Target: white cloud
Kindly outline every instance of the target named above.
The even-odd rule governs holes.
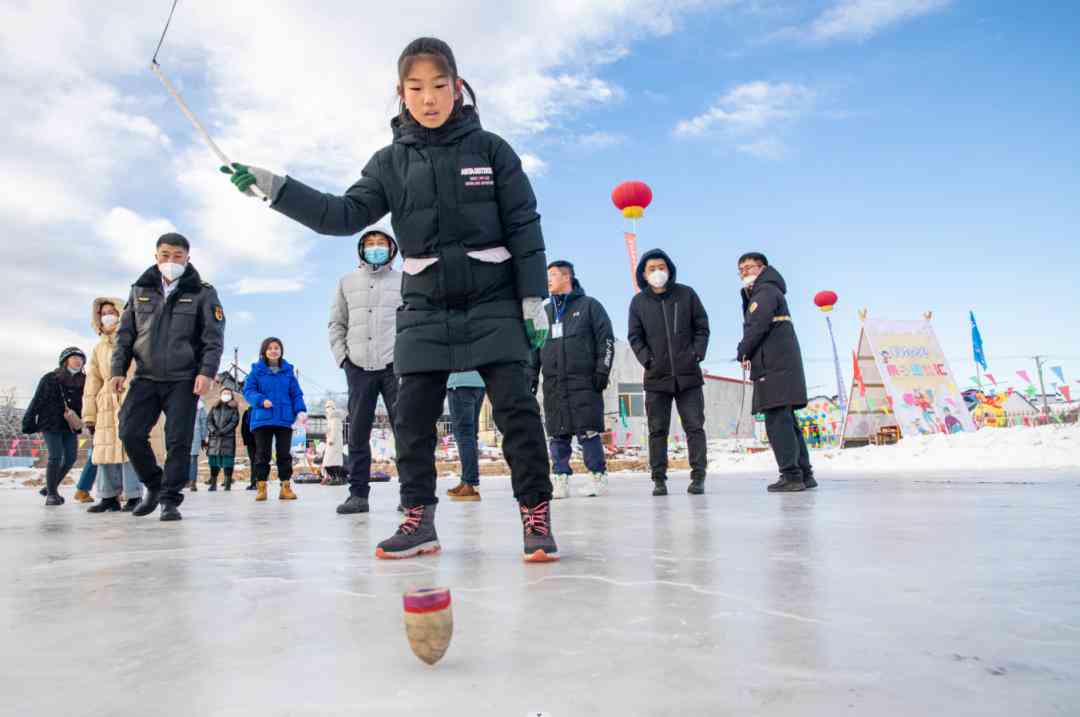
[[[163,19],[162,5],[115,0],[85,3],[70,0],[0,3],[0,212],[9,245],[0,281],[11,290],[39,297],[32,308],[0,305],[0,323],[51,341],[68,342],[70,327],[84,327],[90,301],[99,294],[125,294],[135,271],[149,265],[158,230],[174,226],[193,242],[193,262],[208,281],[244,291],[299,291],[303,279],[275,279],[272,287],[253,277],[296,277],[318,241],[310,232],[236,192],[217,170],[217,163],[147,68]],[[569,0],[546,4],[481,0],[454,8],[439,0],[383,6],[336,0],[306,6],[287,0],[224,0],[214,3],[181,3],[158,61],[221,146],[236,159],[287,172],[325,190],[339,192],[350,184],[375,150],[390,141],[389,119],[395,110],[395,59],[420,28],[434,28],[454,46],[462,74],[477,89],[484,126],[510,138],[534,177],[549,168],[535,152],[539,134],[561,132],[569,117],[622,100],[625,91],[602,75],[641,39],[673,33],[684,13],[719,0]],[[38,372],[38,363],[53,351],[22,352],[14,342],[0,361],[0,385]]]
[[[255,320],[255,316],[252,312],[244,310],[239,310],[231,313],[229,318],[240,323],[250,323]]]
[[[818,42],[849,39],[864,40],[895,24],[942,9],[950,4],[951,0],[841,0],[825,10],[806,26],[786,29],[779,34],[800,36]]]
[[[304,288],[304,280],[291,277],[283,278],[265,277],[246,277],[235,282],[229,286],[230,292],[236,295],[267,294],[293,293],[300,291]]]
[[[736,145],[736,151],[764,159],[777,160],[785,158],[788,154],[788,147],[780,140],[773,137],[767,137],[752,142]]]
[[[525,153],[520,156],[523,168],[526,173],[532,177],[542,176],[546,173],[548,166],[546,162],[536,155]]]
[[[690,137],[705,135],[717,130],[739,133],[759,130],[800,117],[812,107],[815,97],[815,91],[802,85],[787,83],[773,83],[758,81],[737,86],[720,98],[703,114],[678,122],[674,131],[677,136]]]
[[[627,141],[627,137],[623,134],[613,133],[602,131],[597,131],[576,137],[574,142],[582,148],[586,150],[599,150],[621,145]]]

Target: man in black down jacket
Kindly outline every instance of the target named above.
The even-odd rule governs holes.
[[[605,429],[603,392],[608,386],[614,351],[614,338],[610,319],[599,301],[586,295],[569,261],[555,261],[548,265],[548,286],[551,298],[546,307],[551,328],[548,341],[539,352],[543,379],[544,412],[554,475],[553,498],[568,498],[572,437],[577,436],[586,467],[593,477],[583,494],[591,496],[604,495],[607,490],[606,465],[601,435]]]
[[[674,399],[687,439],[692,478],[687,491],[692,494],[703,494],[707,463],[707,449],[704,428],[704,380],[700,365],[706,354],[709,337],[708,317],[699,297],[690,287],[676,283],[676,267],[665,252],[655,249],[641,256],[636,272],[637,281],[641,290],[632,300],[629,311],[629,342],[638,360],[645,369],[644,383],[648,421],[650,465],[654,484],[653,495],[666,495],[667,446],[671,417],[671,404]]]
[[[770,492],[791,492],[816,487],[807,447],[802,432],[797,423],[794,411],[807,405],[807,392],[801,352],[785,297],[787,286],[778,271],[769,265],[764,254],[748,253],[739,258],[738,269],[743,282],[742,299],[744,318],[744,334],[736,353],[745,368],[748,363],[753,384],[752,412],[765,414],[767,434],[780,470],[780,479],[767,487]]]
[[[177,507],[183,500],[182,490],[188,482],[197,401],[211,386],[222,356],[225,319],[215,288],[202,281],[194,266],[188,263],[190,245],[186,237],[171,232],[157,239],[156,262],[133,284],[127,305],[122,315],[112,365],[112,388],[120,393],[132,359],[137,366],[119,415],[120,439],[129,458],[147,490],[132,515],[146,516],[162,504],[161,521],[182,519]],[[167,455],[164,470],[159,467],[149,441],[149,432],[164,411]]]

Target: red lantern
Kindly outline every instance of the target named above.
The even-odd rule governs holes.
[[[817,293],[814,298],[815,305],[823,312],[831,312],[838,300],[837,294],[833,291],[825,290]]]
[[[618,185],[612,192],[612,200],[614,204],[623,214],[627,219],[640,219],[643,215],[644,209],[648,207],[653,198],[652,191],[648,185],[640,181],[627,181]]]

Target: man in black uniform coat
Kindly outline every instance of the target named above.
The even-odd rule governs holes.
[[[134,283],[120,323],[111,371],[113,389],[120,393],[132,359],[137,366],[119,417],[121,443],[146,489],[141,503],[131,512],[136,516],[145,516],[161,505],[161,521],[181,520],[177,506],[183,501],[182,491],[188,480],[197,401],[209,389],[222,357],[225,317],[215,289],[203,281],[189,261],[190,242],[180,234],[168,233],[157,239],[155,263]],[[166,417],[165,427],[167,455],[164,470],[158,466],[148,436],[163,411]]]
[[[737,350],[738,358],[749,371],[753,386],[752,412],[765,414],[766,431],[780,470],[779,480],[767,487],[769,492],[794,492],[816,487],[807,447],[794,412],[807,406],[807,391],[801,352],[785,297],[787,286],[778,271],[769,265],[766,257],[759,253],[748,253],[739,258],[738,269],[744,285],[741,293],[744,317],[744,334]]]

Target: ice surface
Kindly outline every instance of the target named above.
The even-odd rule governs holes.
[[[870,478],[820,471],[817,492],[774,496],[764,492],[765,473],[710,477],[706,496],[685,495],[685,473],[670,480],[671,496],[653,499],[645,476],[612,477],[610,497],[554,502],[554,525],[564,557],[558,564],[523,564],[519,522],[506,479],[484,479],[482,503],[440,503],[438,519],[443,555],[402,562],[375,561],[372,548],[396,527],[396,483],[373,486],[373,513],[362,517],[333,514],[346,489],[297,485],[300,501],[254,504],[251,492],[197,493],[185,500],[183,522],[168,524],[123,514],[88,515],[74,503],[48,510],[32,489],[4,490],[0,504],[0,715],[525,715],[530,709],[553,715],[907,715],[1068,714],[1080,701],[1080,471],[1003,473],[991,484],[968,472],[949,484],[886,475]],[[454,596],[455,632],[447,657],[431,669],[412,656],[404,634],[401,594],[422,586],[448,586]]]

